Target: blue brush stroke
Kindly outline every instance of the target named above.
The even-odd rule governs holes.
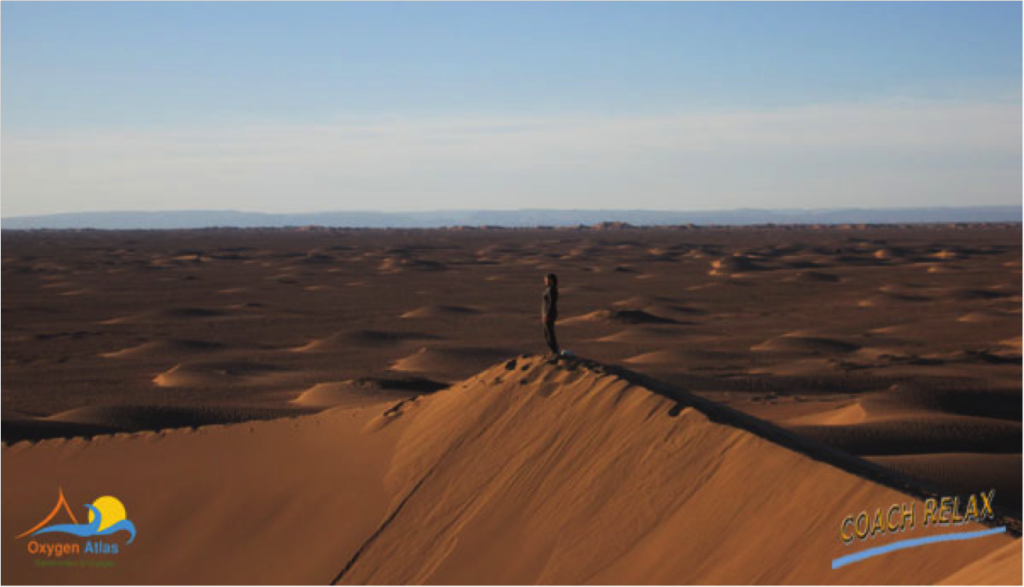
[[[849,564],[890,552],[924,545],[948,541],[954,541],[974,539],[1005,532],[1007,527],[1002,527],[982,531],[954,533],[894,542],[887,545],[861,551],[857,553],[838,558],[832,561],[832,569],[834,570]]]
[[[33,533],[33,536],[40,534],[55,532],[65,533],[81,537],[104,536],[123,530],[130,532],[130,537],[125,544],[130,544],[134,539],[136,534],[136,530],[134,525],[131,521],[126,519],[118,522],[102,530],[99,530],[102,520],[102,515],[92,504],[85,504],[85,507],[89,509],[94,515],[93,521],[87,524],[58,524],[45,527]]]

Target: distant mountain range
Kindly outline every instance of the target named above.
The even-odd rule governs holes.
[[[281,214],[225,210],[135,211],[85,212],[32,216],[4,217],[0,223],[2,229],[172,229],[222,227],[240,228],[306,226],[380,228],[425,228],[463,226],[533,227],[540,226],[558,227],[616,222],[639,226],[680,225],[831,224],[879,224],[973,222],[1021,222],[1024,209],[1020,206],[980,206],[976,207],[938,207],[932,208],[781,210],[745,209],[713,211],[602,210],[560,210],[538,209],[510,210],[453,210],[410,212],[384,212],[358,211]]]

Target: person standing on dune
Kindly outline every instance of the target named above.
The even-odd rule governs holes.
[[[557,275],[550,273],[545,276],[545,283],[546,287],[543,294],[542,317],[545,339],[548,346],[554,356],[558,356],[560,352],[555,333],[555,323],[557,319],[558,286],[557,281]]]

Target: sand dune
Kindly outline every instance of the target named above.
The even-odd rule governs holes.
[[[5,487],[4,502],[21,504],[3,515],[3,534],[15,536],[52,505],[58,481],[68,490],[96,479],[118,479],[117,490],[139,531],[123,557],[144,562],[105,569],[104,582],[225,583],[670,583],[930,583],[953,577],[983,557],[998,553],[998,567],[986,567],[985,580],[1014,583],[1020,576],[1020,541],[1006,535],[899,551],[833,570],[829,561],[850,552],[837,538],[841,518],[860,509],[921,498],[872,480],[897,483],[881,468],[819,449],[764,423],[625,371],[579,361],[548,362],[522,355],[430,396],[364,409],[337,409],[303,418],[171,432],[4,446],[2,472],[22,482]],[[36,573],[17,540],[4,541],[4,582],[30,582]],[[54,568],[48,582],[81,581],[80,570]],[[216,471],[216,483],[196,483]]]
[[[63,411],[47,417],[38,417],[26,414],[4,413],[4,430],[11,436],[29,441],[65,437],[77,437],[86,438],[117,433],[160,430],[274,419],[311,413],[308,409],[272,407],[256,407],[249,405],[206,405],[191,407],[148,405],[127,405],[120,404],[82,407]]]
[[[928,264],[927,269],[928,273],[954,273],[958,271],[962,271],[964,268],[958,265],[942,264]]]
[[[990,350],[993,354],[1007,358],[1012,358],[1020,360],[1022,353],[1022,337],[1017,337],[998,342],[995,349]]]
[[[237,384],[254,385],[272,383],[287,375],[286,371],[274,365],[243,361],[225,361],[223,362],[191,362],[178,364],[154,377],[152,382],[159,387],[210,387],[228,384]]]
[[[883,392],[874,393],[866,395],[861,400],[867,409],[878,414],[890,414],[908,411],[942,413],[952,415],[965,415],[1019,421],[1018,415],[1022,408],[1022,397],[1018,390],[1007,388],[982,388],[952,384],[944,386],[899,383],[891,386]]]
[[[387,331],[363,329],[354,331],[348,330],[338,332],[324,338],[313,340],[303,345],[290,349],[296,352],[336,352],[350,349],[353,345],[379,347],[388,347],[398,345],[408,341],[431,340],[439,337],[427,333],[406,331]]]
[[[930,255],[936,258],[945,260],[954,259],[960,259],[967,258],[968,256],[958,251],[947,249],[943,249]]]
[[[679,364],[687,359],[689,355],[684,349],[664,349],[662,350],[654,351],[631,357],[625,360],[626,363],[638,365]]]
[[[819,412],[784,421],[786,425],[804,424],[813,425],[858,424],[869,422],[907,423],[907,434],[916,428],[931,427],[933,433],[941,435],[963,435],[956,425],[956,420],[964,417],[975,417],[961,421],[967,426],[978,426],[985,428],[987,418],[1005,422],[993,422],[994,430],[1006,424],[1019,424],[1018,414],[1021,409],[1021,395],[1016,390],[1000,388],[979,388],[961,387],[950,383],[945,387],[938,385],[915,385],[900,382],[884,390],[862,394],[855,401],[844,406],[825,405]],[[952,417],[954,424],[944,430]]]
[[[960,316],[956,321],[963,322],[979,323],[982,322],[998,322],[1005,319],[1006,314],[1001,312],[987,311],[976,311]]]
[[[642,325],[625,329],[610,335],[600,337],[596,340],[603,342],[646,343],[666,344],[680,339],[680,334],[676,328],[654,325]]]
[[[254,420],[278,418],[288,415],[298,415],[306,412],[275,408],[261,409],[248,406],[209,406],[190,408],[170,406],[91,406],[62,412],[46,418],[47,421],[69,424],[88,425],[121,431],[159,430],[163,429],[243,422]]]
[[[871,461],[913,477],[932,480],[962,495],[996,488],[998,499],[1005,504],[1020,504],[1022,496],[1021,489],[1021,476],[1017,473],[1021,467],[1021,454],[997,454],[954,452],[942,453],[866,457]]]
[[[800,271],[786,280],[801,283],[837,283],[842,280],[839,276],[829,273],[817,271]]]
[[[847,353],[852,352],[860,348],[857,344],[832,338],[813,336],[802,336],[798,334],[793,333],[773,338],[751,347],[752,351],[811,353]]]
[[[447,374],[460,373],[464,376],[475,371],[501,357],[509,354],[507,350],[482,347],[423,347],[414,353],[392,363],[390,369],[394,371],[429,373],[434,374]],[[459,379],[458,375],[451,379]]]
[[[5,434],[9,438],[16,438],[23,441],[32,441],[56,438],[91,437],[97,435],[110,434],[122,431],[118,427],[49,420],[43,417],[19,416],[9,416],[5,412],[2,426]]]
[[[795,378],[812,378],[824,375],[834,375],[843,371],[845,363],[838,359],[826,357],[812,357],[802,358],[787,362],[779,362],[766,366],[750,368],[748,373]],[[833,408],[838,406],[829,406]]]
[[[447,386],[424,378],[410,377],[405,379],[385,378],[363,378],[338,382],[319,383],[303,391],[291,402],[296,405],[311,408],[322,408],[342,406],[363,406],[411,398],[421,394],[433,392]]]
[[[980,300],[997,300],[1018,298],[1014,300],[1017,306],[1020,302],[1019,296],[1015,296],[1008,292],[993,288],[989,289],[969,288],[950,288],[946,296],[950,299],[963,301]]]
[[[717,259],[711,263],[711,269],[708,275],[719,276],[735,276],[750,272],[763,271],[770,269],[754,259],[746,255],[738,254],[731,256]]]
[[[784,423],[791,425],[830,426],[859,424],[868,420],[869,415],[861,403],[858,401],[844,407],[834,407],[818,412],[803,415],[788,419]]]
[[[415,408],[417,391],[394,383],[422,377],[437,385],[463,379],[514,353],[545,351],[538,321],[542,274],[553,270],[562,282],[560,343],[576,353],[611,364],[624,364],[787,428],[803,427],[817,440],[940,484],[965,481],[997,488],[1001,497],[1018,490],[1020,470],[1021,352],[1020,225],[895,226],[795,227],[404,231],[379,230],[4,231],[3,441],[101,435],[95,443],[69,440],[67,459],[122,438],[105,436],[138,429],[216,424],[360,406],[383,399],[407,401],[385,418],[383,407],[359,425],[393,430]],[[281,475],[304,473],[271,487],[277,495],[289,495],[308,478],[338,487],[346,472],[306,472],[290,461]],[[259,460],[287,449],[291,436],[274,432],[259,456],[244,456],[250,437],[222,459]],[[254,535],[264,523],[277,527],[291,510],[273,506],[267,514],[250,508],[239,514]],[[208,425],[197,432],[147,435],[154,447],[174,438],[222,434]],[[233,486],[239,495],[265,481],[254,470],[247,483]],[[290,420],[275,430],[313,434],[303,424]],[[232,501],[204,482],[218,509]],[[23,511],[25,503],[5,495],[7,512]],[[321,566],[326,582],[338,571],[335,560]],[[978,464],[959,468],[953,456],[965,454]],[[707,275],[717,259],[724,276]],[[207,503],[185,489],[190,505]],[[373,529],[386,512],[372,510]],[[329,540],[310,549],[336,550]],[[120,472],[100,468],[117,484]],[[292,454],[326,455],[320,448]],[[443,264],[440,272],[417,261]]]
[[[455,316],[477,314],[475,309],[463,306],[445,305],[428,305],[401,314],[400,318],[409,318],[432,319]]]
[[[159,312],[159,316],[170,318],[176,318],[195,319],[219,317],[225,315],[224,311],[217,309],[194,307],[180,307],[167,309]]]
[[[222,309],[194,307],[177,307],[162,310],[123,316],[119,316],[102,321],[101,324],[111,325],[118,324],[128,324],[158,322],[167,320],[176,321],[199,320],[221,318],[229,314]]]
[[[148,357],[159,357],[178,354],[199,354],[215,352],[224,348],[223,344],[209,341],[191,340],[161,340],[147,342],[139,345],[111,352],[103,353],[99,356],[107,358],[126,358],[143,356]]]
[[[385,273],[399,273],[406,270],[431,271],[443,271],[448,268],[442,263],[428,260],[409,257],[388,257],[381,261],[378,267],[378,271]]]
[[[678,322],[673,319],[655,315],[642,310],[634,309],[624,309],[620,310],[599,310],[582,315],[565,319],[561,321],[564,324],[570,324],[590,322],[601,322],[627,324],[672,324]]]
[[[620,307],[633,308],[640,308],[657,304],[673,304],[679,301],[675,298],[664,296],[643,296],[639,295],[614,302],[613,305]]]
[[[954,585],[975,583],[980,584],[1011,584],[1017,580],[1001,570],[1008,567],[1019,566],[1021,558],[1020,545],[1016,543],[1009,543],[981,556],[977,560],[937,583],[944,585]]]
[[[930,300],[929,292],[918,288],[912,288],[896,285],[884,285],[878,288],[878,290],[884,298],[894,301],[913,302],[921,302]]]
[[[792,426],[792,430],[803,436],[857,455],[889,455],[960,452],[1019,453],[1022,430],[1019,422],[968,416],[923,416],[895,418],[846,425]]]

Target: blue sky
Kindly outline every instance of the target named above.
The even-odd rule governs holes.
[[[749,207],[866,207],[1019,203],[1021,186],[1021,3],[1013,3],[147,3],[2,3],[3,215],[114,209],[230,208],[273,211],[550,207],[694,209]]]

